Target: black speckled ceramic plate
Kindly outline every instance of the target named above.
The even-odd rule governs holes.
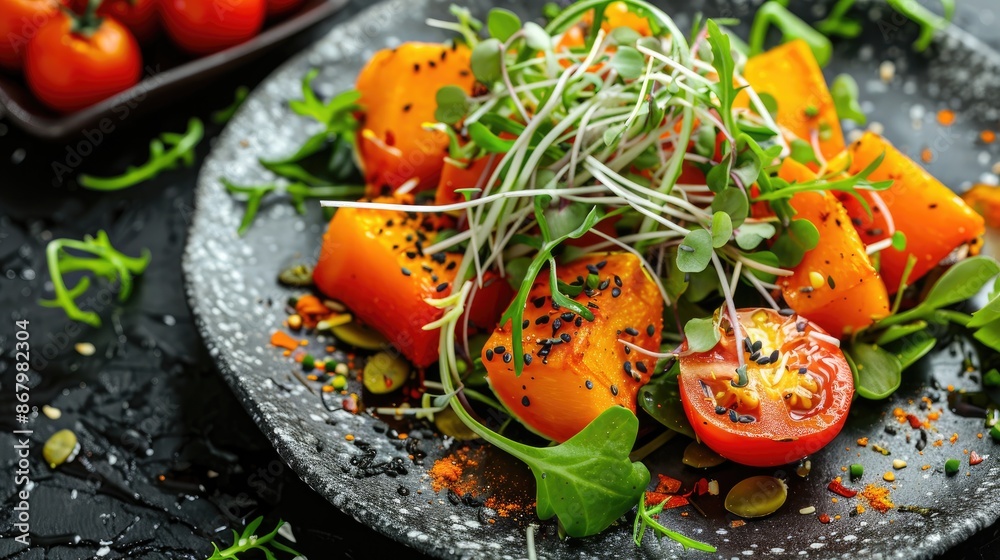
[[[317,206],[301,217],[285,203],[266,206],[245,238],[236,236],[243,206],[229,197],[218,181],[223,175],[239,183],[259,183],[271,178],[256,162],[258,157],[277,157],[291,152],[315,127],[287,109],[287,100],[299,96],[300,78],[313,66],[322,69],[317,83],[324,96],[351,87],[359,67],[374,51],[410,40],[442,39],[442,35],[422,23],[429,16],[446,18],[450,0],[392,0],[371,7],[284,66],[254,92],[218,142],[200,177],[196,214],[185,259],[189,295],[206,340],[222,372],[287,463],[320,494],[362,522],[429,554],[442,557],[525,557],[524,525],[503,519],[494,524],[485,522],[492,512],[453,503],[432,491],[426,468],[410,464],[403,444],[385,436],[385,425],[371,416],[329,411],[313,393],[291,375],[294,365],[268,345],[269,332],[281,322],[288,292],[276,284],[276,273],[295,259],[309,260],[317,253],[324,224]],[[773,516],[733,528],[718,498],[700,500],[707,517],[670,511],[661,518],[676,530],[719,546],[717,556],[690,552],[689,557],[864,558],[925,558],[941,553],[1000,517],[998,449],[988,438],[979,439],[983,421],[953,415],[944,403],[948,387],[976,390],[979,377],[966,372],[962,359],[971,349],[954,340],[907,375],[903,386],[890,401],[857,403],[840,439],[812,457],[812,473],[805,479],[786,471],[791,492],[785,507]],[[958,190],[979,179],[998,154],[975,142],[978,131],[998,118],[996,100],[1000,98],[1000,62],[989,49],[955,29],[941,36],[926,56],[912,53],[908,47],[915,31],[877,4],[869,5],[866,36],[838,46],[828,76],[849,71],[861,85],[861,101],[897,145],[912,156],[927,147],[935,153],[930,171]],[[552,524],[544,524],[536,544],[542,558],[674,557],[685,553],[673,541],[646,538],[641,549],[632,544],[630,519],[599,536],[575,542],[559,542]],[[870,510],[851,517],[856,499],[833,500],[825,485],[849,464],[859,462],[866,466],[865,482],[879,482],[895,458],[910,465],[897,473],[891,496],[896,505],[931,508],[922,515],[901,507],[882,515]],[[727,465],[703,473],[683,466],[678,459],[685,442],[675,440],[648,459],[651,472],[666,472],[684,480],[687,487],[702,476],[719,480],[724,493],[742,477],[775,471]],[[356,464],[362,450],[346,436],[370,443],[380,461],[400,457],[409,464],[406,475],[358,478]],[[919,402],[926,395],[946,411],[927,433],[929,443],[921,456],[915,448],[920,433],[892,417],[895,407],[927,417]],[[683,28],[695,13],[749,19],[756,2],[688,2],[674,14]],[[484,16],[490,5],[502,5],[536,18],[541,3],[465,1],[477,13]],[[948,128],[939,127],[932,115],[944,106],[961,111],[958,123]],[[422,444],[429,462],[447,452],[450,442],[425,440]],[[836,518],[828,525],[798,511],[809,505]],[[895,63],[895,76],[887,83],[879,79],[878,66],[886,59]],[[958,476],[945,477],[942,464],[952,456],[964,464]],[[888,457],[855,443],[861,436],[892,451]],[[991,456],[983,463],[970,468],[965,449]]]

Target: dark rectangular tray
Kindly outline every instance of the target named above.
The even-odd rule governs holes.
[[[307,0],[296,12],[282,19],[266,23],[260,34],[248,41],[213,54],[197,58],[186,57],[162,37],[143,51],[143,77],[137,85],[97,104],[73,113],[62,115],[48,109],[35,99],[20,76],[0,72],[0,103],[11,123],[32,135],[49,140],[61,140],[78,135],[103,119],[110,118],[116,124],[139,113],[145,113],[178,98],[221,73],[253,60],[284,40],[340,10],[349,0]]]

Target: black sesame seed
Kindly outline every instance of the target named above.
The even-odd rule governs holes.
[[[608,279],[604,279],[606,280],[601,281],[598,286],[598,289],[603,290],[607,289],[608,288],[610,284],[610,280]]]
[[[563,313],[560,317],[563,321],[567,322],[572,321],[574,317],[574,313],[570,312],[565,312],[567,313]]]
[[[646,328],[646,332],[648,336],[654,336],[655,332],[655,327],[653,324],[649,324]]]
[[[526,407],[530,406],[530,401],[528,397],[529,396],[523,396],[521,402],[522,405]]]
[[[575,326],[579,328],[580,327],[582,326],[583,318],[582,316],[577,316],[574,322]]]
[[[424,271],[429,272],[427,273],[433,272],[433,268],[426,264],[422,264],[421,267]]]
[[[780,357],[779,350],[773,350],[769,357],[769,362],[772,363],[777,363]]]
[[[621,287],[623,286],[623,283],[621,279],[618,275],[614,275],[613,279],[616,285],[616,286]]]
[[[616,298],[620,296],[621,294],[621,289],[617,288],[613,288],[611,293],[612,297]]]
[[[522,329],[525,329],[529,327],[530,323],[531,322],[527,319],[524,319],[522,323]]]
[[[631,336],[636,336],[640,333],[639,332],[638,330],[632,327],[627,327],[625,330],[626,333]]]
[[[436,282],[440,279],[439,278],[436,274],[432,274],[431,276],[431,280],[432,282]]]
[[[562,320],[558,318],[552,322],[552,327],[553,333],[561,328],[562,324]]]
[[[752,351],[756,352],[761,350],[762,348],[762,341],[757,341],[752,344]]]
[[[805,331],[807,326],[806,322],[802,321],[801,321],[796,324],[796,328],[799,333],[800,331],[800,333]]]
[[[594,389],[593,388],[593,382],[590,380],[586,380],[585,385],[588,390]]]
[[[413,68],[414,72],[419,72],[420,70],[420,66],[418,63],[414,63]]]
[[[407,268],[402,266],[401,271],[404,276],[409,276],[413,273]]]
[[[500,345],[502,346],[497,346],[493,348],[493,351],[497,354],[502,354],[506,352],[506,350],[505,346]]]
[[[431,255],[431,259],[436,262],[440,264],[444,264],[446,260],[446,256],[444,252],[438,252]]]
[[[748,415],[742,415],[738,417],[738,419],[740,423],[752,423],[756,420],[754,416]]]
[[[448,288],[448,284],[449,283],[445,282],[440,284],[436,287],[436,292],[441,292]]]
[[[562,341],[567,343],[571,341],[571,337],[572,336],[567,333],[563,333],[559,336]]]
[[[530,365],[532,362],[532,355],[529,353],[525,353],[523,356],[523,363],[526,365]]]
[[[596,264],[597,269],[602,269],[607,265],[607,261],[606,260],[602,260]]]
[[[720,405],[716,405],[715,409],[715,413],[719,415],[726,414],[728,410],[724,407]]]
[[[760,352],[754,352],[749,356],[750,361],[757,361],[760,357]]]
[[[407,251],[405,254],[407,258],[411,259],[415,259],[417,255],[416,252],[411,251]]]
[[[631,362],[627,361],[623,362],[623,367],[624,371],[630,375],[632,374],[632,366]]]
[[[552,346],[550,345],[543,345],[543,347],[538,351],[537,355],[540,357],[547,357],[551,352]]]
[[[616,385],[611,385],[610,388],[610,390],[613,396],[617,396],[619,392],[619,391]]]
[[[404,104],[403,111],[405,112],[409,112],[412,107],[412,104],[406,104],[405,106]]]
[[[808,368],[804,366],[803,366],[798,369],[798,373],[800,374],[804,374],[808,373]]]
[[[799,292],[804,293],[812,293],[814,290],[814,288],[810,286],[807,286],[800,288]]]
[[[506,363],[510,363],[512,360],[512,355],[509,353],[504,353],[502,357],[503,362]]]
[[[753,351],[753,344],[749,337],[744,337],[743,342],[744,350],[748,353],[752,353]]]
[[[628,355],[631,353],[631,349],[629,346],[625,346],[624,349],[625,354]]]
[[[783,308],[779,310],[779,314],[783,316],[791,316],[795,315],[795,311],[793,309],[789,308]]]
[[[635,366],[637,370],[638,370],[642,373],[646,373],[648,372],[647,367],[644,362],[639,361],[638,363],[637,361]]]
[[[695,250],[694,248],[688,245],[682,244],[681,243],[678,247],[681,251],[688,252],[694,252]]]
[[[589,265],[586,265],[587,270],[592,274],[599,274],[599,270],[596,265],[592,264],[587,264]]]
[[[543,325],[548,323],[550,319],[551,318],[547,315],[543,315],[538,317],[535,321],[536,326],[537,325]]]
[[[766,365],[770,363],[770,360],[768,356],[764,356],[756,360],[757,365]]]
[[[545,302],[545,298],[546,297],[542,296],[533,300],[533,305],[537,308],[539,308],[543,306]]]
[[[739,416],[736,411],[732,409],[728,409],[728,414],[731,421],[735,423],[739,421]]]
[[[452,261],[450,262],[449,262],[446,268],[446,270],[450,270],[448,271],[455,269],[457,265],[457,261]]]
[[[494,356],[494,351],[488,348],[485,352],[485,356],[487,360],[488,361],[492,361],[492,360]]]

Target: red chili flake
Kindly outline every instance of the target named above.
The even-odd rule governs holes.
[[[827,489],[843,497],[847,498],[851,498],[857,495],[857,491],[847,488],[841,484],[838,480],[835,479],[830,482]]]
[[[975,451],[971,451],[969,457],[969,465],[976,465],[981,463],[984,461],[984,457],[980,455]]]
[[[831,522],[831,519],[829,515],[825,513],[818,515],[818,519],[822,524],[827,524]]]
[[[698,496],[702,496],[708,492],[708,479],[702,478],[696,482],[695,491]]]
[[[678,495],[672,495],[674,496],[669,496],[663,509],[671,509],[685,506],[689,504],[688,498]]]
[[[916,415],[912,414],[907,414],[906,417],[912,429],[916,429],[921,428],[922,422]]]
[[[670,495],[665,493],[653,491],[647,491],[645,497],[645,502],[647,506],[655,506],[662,502],[663,502],[670,498]]]
[[[676,494],[680,489],[682,484],[680,480],[662,474],[658,474],[658,483],[654,492],[668,494]]]

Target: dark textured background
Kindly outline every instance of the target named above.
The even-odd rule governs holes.
[[[208,122],[210,112],[228,105],[236,85],[254,86],[286,58],[367,4],[357,0],[341,13],[247,68],[221,77],[213,86],[158,114],[123,119],[112,133],[99,137],[94,133],[63,143],[44,144],[25,136],[0,118],[0,494],[5,508],[0,516],[0,558],[91,558],[106,545],[108,558],[206,558],[212,541],[229,543],[229,529],[262,514],[269,528],[280,518],[290,522],[298,538],[298,549],[311,558],[416,557],[416,553],[363,527],[314,494],[283,464],[213,368],[212,361],[200,341],[184,295],[180,260],[191,212],[197,167],[169,172],[141,187],[109,195],[77,189],[69,174],[58,178],[52,163],[99,175],[116,174],[130,163],[146,160],[148,138],[163,130],[181,131],[192,114]],[[35,305],[48,280],[43,248],[51,238],[77,238],[105,227],[118,249],[134,255],[147,246],[155,257],[127,305],[100,304],[106,324],[98,330],[68,322],[61,312]],[[79,435],[84,451],[76,461],[53,472],[41,462],[41,436],[33,439],[31,512],[33,545],[28,550],[12,540],[13,470],[12,332],[14,318],[29,319],[33,353],[46,361],[31,390],[31,405],[51,404],[64,412],[57,422],[40,416],[36,423],[71,428]],[[998,49],[1000,12],[994,0],[960,0],[957,23]],[[995,558],[1000,547],[1000,526],[994,525],[945,556],[949,558]],[[72,349],[80,340],[94,343],[98,353],[84,358]],[[212,147],[207,140],[198,149],[199,162]],[[221,128],[209,125],[210,140]]]

